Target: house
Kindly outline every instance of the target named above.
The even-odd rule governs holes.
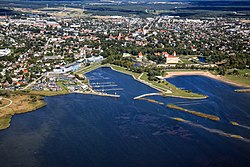
[[[3,49],[0,49],[0,57],[6,56],[7,55],[11,53],[11,50],[7,48]]]
[[[131,57],[131,54],[127,53],[123,53],[123,56],[121,57]]]
[[[165,55],[166,60],[166,64],[172,64],[179,63],[179,57],[176,56],[176,52],[174,51],[173,55],[171,55],[167,52],[163,52],[164,57]]]
[[[79,63],[71,63],[73,64],[69,64],[61,67],[57,67],[54,69],[53,70],[54,73],[65,73],[73,71],[75,71],[80,68],[81,64]]]
[[[103,56],[99,56],[97,57],[93,56],[89,58],[87,58],[87,62],[94,63],[100,62],[104,59]]]

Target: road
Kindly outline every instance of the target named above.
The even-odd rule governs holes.
[[[43,77],[46,75],[44,73],[43,75],[29,84],[22,89],[23,90],[27,89],[29,87],[34,84]]]

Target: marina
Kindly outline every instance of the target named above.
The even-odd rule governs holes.
[[[75,93],[45,98],[46,106],[34,112],[13,116],[10,128],[0,132],[0,164],[5,167],[18,166],[46,166],[60,167],[81,166],[109,167],[114,166],[124,167],[153,166],[161,167],[170,166],[202,166],[206,167],[226,165],[248,167],[250,150],[249,141],[250,137],[249,128],[248,110],[250,97],[248,93],[241,94],[234,91],[236,87],[208,78],[199,76],[176,77],[167,80],[179,87],[208,95],[209,98],[201,100],[193,100],[159,96],[158,91],[142,83],[135,80],[130,76],[116,72],[108,68],[101,68],[86,74],[86,77],[100,75],[99,79],[91,82],[99,83],[92,85],[119,85],[114,87],[106,87],[111,89],[122,88],[122,91],[98,92]],[[202,113],[219,116],[220,121],[214,121],[189,113],[197,110]],[[166,107],[167,104],[185,105],[191,103],[185,107],[185,112]],[[135,101],[134,97],[143,98]],[[238,122],[232,125],[231,121]],[[110,78],[109,81],[102,78]]]

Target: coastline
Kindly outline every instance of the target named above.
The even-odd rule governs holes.
[[[234,86],[236,86],[244,88],[250,88],[250,86],[248,85],[243,84],[234,82],[234,81],[228,79],[223,76],[219,75],[214,75],[207,71],[177,71],[173,72],[168,72],[166,76],[164,77],[165,79],[177,76],[187,76],[196,75],[203,76],[218,80]]]
[[[0,111],[0,130],[3,130],[8,128],[9,127],[10,127],[12,117],[16,114],[21,114],[34,111],[45,106],[46,106],[46,102],[44,100],[42,96],[36,96],[36,100],[35,102],[28,98],[34,95],[14,94],[12,94],[10,98],[13,103],[5,109]]]
[[[208,96],[199,97],[185,96],[181,96],[170,94],[173,93],[171,90],[165,91],[164,91],[161,89],[160,89],[151,83],[148,82],[144,80],[140,79],[142,75],[141,75],[137,78],[132,74],[124,72],[125,71],[119,71],[121,70],[114,69],[112,65],[108,66],[105,67],[110,67],[112,70],[132,76],[133,78],[134,79],[139,82],[148,86],[162,93],[162,96],[169,97],[181,98],[186,99],[194,99],[192,100],[203,99],[208,98]]]

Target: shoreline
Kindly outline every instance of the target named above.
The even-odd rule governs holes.
[[[231,85],[240,87],[245,88],[250,88],[250,86],[243,84],[234,82],[234,81],[228,79],[223,76],[219,75],[214,75],[207,71],[177,71],[173,72],[167,72],[167,75],[164,77],[165,79],[178,76],[189,76],[196,75],[203,76],[217,80],[218,80]]]
[[[10,98],[11,99],[12,97],[13,102],[8,106],[9,108],[4,109],[6,110],[0,110],[0,131],[8,128],[12,125],[11,124],[12,117],[16,115],[17,114],[24,114],[24,113],[36,111],[36,110],[41,108],[47,105],[47,104],[44,100],[43,96],[36,96],[37,99],[36,102],[31,102],[31,100],[30,99],[22,99],[22,98],[27,96],[31,96],[33,95],[28,95],[12,94]],[[18,98],[14,97],[12,96],[18,96]],[[23,106],[20,106],[20,104],[23,104]],[[14,107],[11,105],[14,104]],[[21,99],[20,101],[19,98],[21,98]],[[23,107],[24,106],[26,107]]]
[[[118,70],[113,68],[111,64],[111,66],[105,66],[108,67],[115,71],[128,75],[132,76],[134,80],[135,80],[152,88],[160,92],[161,94],[162,92],[162,96],[169,97],[180,98],[194,100],[200,99],[204,99],[208,98],[208,96],[200,97],[190,97],[180,96],[172,95],[168,92],[166,92],[158,88],[150,83],[147,82],[143,80],[139,79],[139,77],[137,78],[132,74],[131,74],[121,71]]]

